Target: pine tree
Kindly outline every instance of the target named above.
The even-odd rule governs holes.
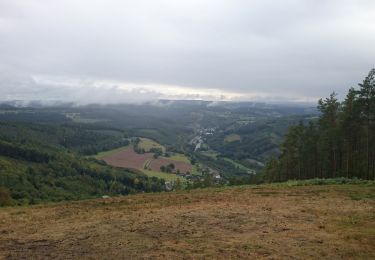
[[[374,128],[375,120],[375,69],[372,69],[368,75],[363,82],[364,83],[359,84],[360,88],[358,92],[358,102],[361,111],[360,118],[362,122],[365,132],[365,141],[366,167],[366,177],[367,179],[375,177],[374,170],[374,149],[370,150],[374,147],[374,138],[375,126]]]
[[[358,121],[359,117],[359,110],[356,101],[358,96],[357,92],[354,88],[350,88],[345,100],[344,101],[342,107],[342,112],[340,118],[343,135],[344,156],[343,165],[344,172],[346,177],[351,177],[355,176],[355,169],[358,170],[358,166],[354,163],[357,161],[356,156],[358,156],[358,151],[357,149],[360,138],[360,122]]]
[[[342,177],[357,177],[365,179],[375,179],[375,69],[372,69],[363,82],[359,85],[360,89],[356,90],[353,88],[349,89],[348,93],[344,101],[341,104],[336,97],[336,93],[332,93],[328,98],[319,100],[318,107],[321,114],[317,121],[311,122],[306,126],[301,123],[299,125],[290,127],[289,131],[285,136],[280,148],[281,153],[278,159],[271,160],[266,166],[264,170],[264,179],[267,181],[282,181],[290,179],[323,178]]]
[[[319,141],[321,146],[320,155],[321,160],[323,160],[322,171],[322,177],[335,177],[338,170],[338,153],[339,139],[338,141],[339,129],[338,117],[340,110],[340,104],[336,97],[337,95],[334,91],[329,97],[324,100],[320,99],[318,103],[318,108],[321,113],[319,121],[320,137],[321,137]]]

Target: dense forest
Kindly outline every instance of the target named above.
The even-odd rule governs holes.
[[[216,103],[201,101],[160,101],[155,104],[132,105],[131,104],[73,106],[68,104],[57,106],[32,105],[26,108],[12,103],[0,105],[0,205],[9,204],[31,204],[42,202],[89,198],[107,195],[126,194],[136,192],[161,191],[166,189],[164,180],[146,176],[139,172],[111,167],[91,156],[103,151],[107,151],[128,145],[130,137],[144,137],[153,139],[166,147],[167,151],[183,153],[190,158],[198,174],[187,187],[205,187],[213,185],[234,185],[261,182],[260,176],[255,173],[260,171],[268,158],[279,155],[279,144],[290,126],[302,121],[300,125],[291,129],[298,129],[289,133],[282,149],[284,158],[289,139],[301,131],[310,138],[299,137],[298,142],[309,141],[320,146],[312,149],[327,149],[324,141],[327,136],[318,136],[323,129],[330,135],[339,136],[328,131],[328,119],[308,123],[318,116],[316,108],[308,107],[281,106],[244,102],[224,102]],[[353,160],[367,152],[362,148],[366,135],[371,129],[363,125],[357,136],[351,136],[352,146],[361,145],[360,155],[353,147],[349,164],[350,170],[356,169],[358,162]],[[267,167],[266,180],[278,181],[295,177],[289,168],[287,177],[280,174],[282,168],[275,168],[274,165],[283,165],[281,156],[279,161],[273,160]],[[341,169],[336,166],[334,176],[323,162],[321,175],[309,173],[303,178],[340,176]],[[335,140],[335,165],[344,165],[345,153],[338,155],[341,141]],[[338,124],[346,124],[350,118],[342,115],[346,104],[337,104]],[[302,157],[292,157],[288,154],[288,158],[301,160],[301,164],[291,163],[294,167],[299,164],[301,177],[303,167],[309,170],[313,169],[307,160],[302,162]],[[358,111],[363,94],[353,90],[355,107],[353,111]],[[200,150],[196,151],[190,141],[199,136],[203,142]],[[321,101],[320,110],[323,116],[329,110],[329,101]],[[373,146],[373,136],[368,135],[368,158],[374,158],[369,148]],[[315,160],[330,158],[323,154]],[[308,148],[304,143],[298,143],[304,149]],[[320,138],[319,142],[311,137]],[[342,136],[348,132],[339,132]],[[361,162],[361,168],[367,167]],[[360,115],[362,122],[365,115]],[[356,133],[353,129],[349,133]]]
[[[96,152],[97,150],[108,149],[126,144],[123,133],[112,130],[100,128],[95,129],[65,125],[58,126],[54,125],[23,123],[14,123],[0,122],[0,206],[16,204],[34,204],[40,202],[71,200],[99,197],[105,195],[124,195],[136,192],[153,192],[165,190],[164,180],[153,177],[149,178],[141,173],[119,168],[112,168],[101,161],[83,156],[88,152]]]
[[[339,103],[336,93],[332,93],[329,98],[319,100],[318,108],[321,114],[317,121],[311,121],[307,124],[301,123],[290,128],[281,146],[281,154],[278,159],[273,159],[268,162],[264,170],[264,179],[269,182],[293,179],[327,178],[342,177],[368,179],[375,179],[375,69],[372,69],[362,83],[359,84],[359,89],[350,88],[344,101]]]
[[[223,157],[227,157],[232,159],[245,161],[249,158],[262,162],[266,162],[270,157],[279,155],[279,144],[288,130],[289,126],[296,124],[301,120],[305,121],[307,117],[316,115],[303,114],[303,115],[285,116],[281,118],[272,118],[262,119],[254,122],[243,124],[236,122],[227,129],[229,130],[219,131],[211,136],[207,136],[207,142],[211,149],[219,152]],[[229,142],[225,142],[225,137],[230,135],[233,134],[240,136],[240,140]]]

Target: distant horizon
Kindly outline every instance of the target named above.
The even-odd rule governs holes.
[[[348,1],[333,0],[299,1],[290,0],[280,1],[273,0],[263,1],[188,0],[176,1],[165,0],[145,1],[90,1],[2,0],[0,6],[0,98],[7,100],[62,100],[80,103],[96,103],[140,102],[159,99],[191,99],[206,100],[286,102],[316,102],[319,98],[328,96],[334,89],[341,99],[348,89],[357,85],[375,65],[375,1],[368,0]]]
[[[248,100],[250,101],[242,100],[238,101],[226,100],[214,100],[192,99],[159,99],[149,100],[134,102],[124,102],[102,103],[98,102],[86,103],[81,103],[73,101],[55,100],[26,100],[17,99],[13,100],[0,100],[0,105],[9,105],[15,107],[27,107],[40,106],[44,107],[65,106],[95,106],[128,105],[153,105],[157,106],[161,102],[170,102],[170,104],[177,103],[187,102],[196,103],[202,102],[213,105],[228,104],[237,104],[260,105],[282,106],[301,107],[313,107],[317,105],[318,101],[305,102],[301,101],[264,101]]]

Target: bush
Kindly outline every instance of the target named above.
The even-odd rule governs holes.
[[[289,180],[285,182],[278,182],[271,183],[271,185],[278,186],[285,186],[289,187],[298,186],[321,185],[331,185],[352,184],[367,184],[371,185],[375,184],[375,182],[370,180],[366,180],[355,178],[349,178],[339,177],[337,178],[332,178],[322,179],[318,178],[303,180]]]
[[[3,206],[10,206],[14,204],[12,197],[10,195],[8,190],[4,188],[0,187],[0,207]]]

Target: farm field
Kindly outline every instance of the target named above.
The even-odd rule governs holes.
[[[130,148],[128,147],[130,146],[122,146],[124,147],[120,147],[109,151],[100,152],[96,155],[94,157],[98,159],[103,159],[101,158],[107,157],[118,152],[124,151]]]
[[[182,173],[190,172],[191,174],[192,168],[192,167],[190,163],[188,163],[180,161],[175,161],[168,158],[157,158],[159,159],[155,159],[150,162],[149,167],[154,171],[160,171],[160,167],[164,165],[164,166],[169,164],[172,163],[175,165],[175,169],[176,171],[178,170]]]
[[[43,259],[47,258],[62,259],[110,259],[117,258],[140,259],[148,258],[153,259],[245,259],[371,259],[375,259],[375,242],[374,199],[375,189],[374,185],[351,185],[297,186],[293,187],[264,185],[217,188],[154,194],[140,194],[120,197],[24,207],[9,207],[0,210],[0,259]]]
[[[190,163],[190,161],[188,157],[187,157],[183,154],[178,154],[176,153],[174,154],[167,158],[171,160],[178,161],[188,163]]]
[[[220,157],[222,158],[226,161],[231,163],[232,164],[236,167],[237,167],[241,170],[248,172],[255,172],[254,170],[249,168],[238,162],[236,162],[236,161],[226,157]],[[216,160],[220,154],[221,153],[216,152],[212,150],[208,150],[210,151],[205,151],[199,152],[202,154],[209,157],[214,159]]]
[[[225,158],[223,159],[231,163],[236,167],[237,167],[242,170],[245,171],[249,172],[253,172],[253,170],[249,168],[248,168],[240,163],[237,162],[229,158]]]
[[[216,160],[218,155],[219,155],[219,153],[211,150],[209,151],[203,151],[201,152],[203,155],[208,156]]]
[[[185,179],[172,173],[166,173],[158,171],[147,170],[143,170],[141,171],[147,175],[147,176],[152,177],[156,177],[162,179],[164,179],[166,181],[176,181],[177,179],[181,179],[179,180],[184,181]]]
[[[241,136],[237,134],[229,134],[231,135],[227,135],[224,139],[225,142],[228,142],[241,141]]]
[[[109,154],[102,157],[103,160],[108,164],[115,167],[120,167],[141,170],[139,169],[143,169],[144,165],[145,162],[153,158],[153,154],[152,153],[148,153],[140,154],[135,153],[132,146],[130,146],[126,149],[123,149]]]
[[[150,139],[146,138],[140,138],[140,143],[139,141],[138,147],[145,150],[145,152],[149,152],[151,148],[160,148],[164,153],[165,151],[165,147],[162,145]]]
[[[118,148],[113,150],[100,153],[94,157],[104,160],[108,164],[114,167],[119,167],[140,170],[149,176],[154,177],[163,178],[166,180],[175,180],[179,178],[174,174],[165,173],[161,172],[160,168],[163,164],[165,166],[171,163],[173,163],[175,167],[175,171],[179,170],[181,173],[192,172],[192,166],[190,163],[188,158],[182,154],[174,154],[170,157],[165,157],[153,158],[153,153],[149,153],[139,154],[134,151],[133,146],[130,146]],[[157,146],[153,143],[147,147],[155,147]],[[161,145],[156,143],[160,149]]]

